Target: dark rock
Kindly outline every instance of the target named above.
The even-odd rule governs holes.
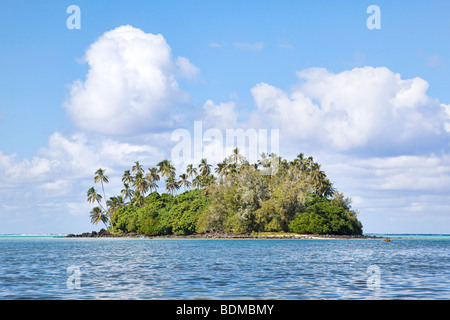
[[[101,229],[98,234],[100,236],[98,237],[110,236],[111,234],[110,232],[104,229]]]

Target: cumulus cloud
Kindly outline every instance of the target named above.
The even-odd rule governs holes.
[[[31,159],[17,160],[17,154],[6,155],[0,152],[0,171],[1,175],[0,180],[0,186],[4,183],[7,185],[19,185],[26,181],[39,181],[44,176],[50,172],[56,167],[60,165],[60,162],[56,159],[48,159],[35,156]]]
[[[181,90],[177,81],[177,76],[192,78],[198,73],[198,69],[186,58],[182,57],[174,58],[169,45],[161,34],[155,35],[130,26],[122,26],[102,34],[88,49],[84,58],[89,66],[89,70],[84,81],[78,80],[73,82],[70,87],[70,98],[63,104],[76,125],[84,131],[98,132],[106,134],[131,134],[145,131],[150,132],[173,126],[172,116],[175,107],[187,101],[188,97],[187,93]]]
[[[389,232],[388,230],[399,233],[406,232],[448,232],[448,213],[450,209],[448,190],[450,186],[450,155],[448,153],[414,156],[393,156],[360,158],[353,156],[341,154],[321,154],[322,167],[335,184],[338,190],[351,197],[353,201],[354,208],[361,212],[359,216],[366,227],[364,232]],[[423,213],[423,217],[413,217],[418,212]]]
[[[82,220],[70,220],[73,218],[65,217],[70,221],[78,223],[86,223],[85,229],[90,226],[88,216],[92,206],[86,203],[86,192],[88,188],[94,185],[93,179],[95,171],[99,168],[106,169],[111,180],[106,189],[107,197],[119,194],[123,187],[121,179],[124,170],[131,168],[135,161],[139,161],[144,166],[151,167],[166,156],[164,150],[145,142],[150,138],[142,136],[140,142],[133,143],[116,140],[104,136],[92,135],[85,133],[78,133],[67,137],[58,131],[50,136],[47,147],[40,149],[32,159],[19,159],[18,155],[0,153],[0,183],[1,197],[7,205],[0,209],[20,212],[20,220],[29,222],[37,217],[44,217],[51,214],[56,220],[67,214],[85,216]],[[8,231],[8,226],[2,226],[2,232]],[[66,227],[70,230],[73,226],[69,223]],[[14,208],[8,204],[14,204]]]
[[[328,154],[323,156],[323,160],[326,171],[330,176],[341,177],[340,185],[346,184],[346,188],[352,188],[355,192],[356,190],[387,191],[403,191],[407,192],[416,191],[426,192],[440,194],[446,194],[446,190],[450,188],[450,154],[435,155],[437,154],[415,156],[407,155],[383,157],[378,157],[358,158],[353,156],[343,155],[332,155]]]
[[[237,127],[237,114],[235,110],[236,106],[235,102],[231,102],[216,104],[211,100],[207,100],[203,107],[203,122],[206,127],[211,127],[221,129],[232,129]]]
[[[397,201],[396,192],[420,192],[427,196],[435,195],[442,200],[442,191],[450,187],[450,157],[445,152],[450,131],[450,105],[443,104],[427,95],[428,83],[420,78],[405,79],[387,68],[364,67],[336,73],[320,68],[312,68],[297,72],[299,81],[287,91],[267,83],[258,83],[251,90],[256,108],[245,121],[238,121],[237,101],[218,103],[210,99],[191,113],[190,124],[179,112],[189,95],[179,87],[179,79],[194,79],[201,71],[185,57],[174,57],[169,46],[163,36],[151,34],[130,26],[122,26],[103,34],[87,50],[84,59],[90,68],[85,79],[74,81],[70,87],[70,96],[63,106],[81,131],[69,136],[56,132],[50,136],[47,147],[41,149],[33,158],[21,160],[17,155],[0,153],[0,186],[3,198],[13,199],[22,208],[14,208],[8,204],[3,204],[2,209],[18,211],[25,208],[32,215],[35,209],[33,201],[37,200],[43,212],[50,209],[44,205],[49,204],[72,215],[87,214],[90,208],[85,202],[85,191],[91,186],[94,172],[100,167],[106,169],[111,179],[108,187],[113,193],[120,191],[122,170],[130,168],[136,160],[145,166],[152,166],[170,154],[170,133],[175,128],[191,128],[194,119],[203,121],[204,131],[215,129],[223,133],[225,129],[280,129],[280,153],[286,159],[300,152],[311,153],[336,184],[337,188],[355,199],[357,204],[367,209],[377,207],[376,203],[384,192],[392,194],[389,205]],[[403,197],[402,205],[410,211],[420,212],[429,199],[411,200]],[[206,141],[202,146],[210,161],[222,161],[224,155],[215,153],[216,144]],[[235,43],[234,47],[239,50],[256,51],[263,49],[264,43]],[[60,200],[51,201],[53,197],[64,197],[64,206]],[[429,154],[441,149],[445,150],[441,155]],[[46,202],[37,198],[43,194]],[[29,197],[22,206],[24,195]]]
[[[140,161],[144,165],[154,165],[165,157],[165,151],[154,146],[145,144],[144,143],[134,144],[116,141],[111,139],[107,139],[103,141],[100,149],[100,153],[104,162],[110,163],[111,168],[117,167],[121,168],[126,167],[130,167],[136,161]]]
[[[447,137],[445,127],[448,117],[445,109],[438,102],[427,95],[428,83],[421,78],[405,79],[386,68],[363,67],[335,74],[321,68],[311,68],[296,73],[300,80],[289,93],[266,83],[257,84],[251,91],[258,109],[252,116],[252,121],[266,125],[275,125],[280,128],[285,139],[343,151],[373,148],[377,152],[396,148],[402,152],[410,152],[417,147],[433,149]]]
[[[123,168],[129,168],[135,161],[140,161],[144,164],[153,165],[164,157],[164,150],[146,144],[134,144],[118,141],[108,138],[91,139],[87,134],[80,133],[67,137],[56,131],[49,139],[48,146],[40,150],[32,160],[18,160],[16,154],[8,155],[0,153],[0,185],[20,185],[25,183],[36,184],[45,191],[51,191],[68,186],[68,181],[74,181],[80,179],[91,179],[98,168],[107,168],[109,173],[121,175]]]
[[[178,57],[176,60],[176,65],[178,66],[179,70],[179,75],[186,78],[191,79],[195,78],[198,74],[200,70],[199,68],[198,68],[190,62],[187,58],[183,57]]]

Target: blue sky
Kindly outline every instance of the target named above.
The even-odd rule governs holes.
[[[354,208],[359,210],[365,232],[450,233],[450,158],[449,153],[450,107],[449,75],[450,2],[444,1],[303,1],[2,1],[0,71],[0,233],[82,232],[98,228],[89,224],[89,205],[85,203],[85,191],[91,186],[93,172],[99,167],[106,167],[112,179],[109,189],[111,195],[120,190],[120,174],[137,159],[149,167],[170,154],[173,145],[169,135],[177,128],[192,128],[195,120],[203,121],[204,126],[221,129],[234,128],[280,129],[280,155],[290,159],[303,152],[320,163],[337,188],[353,199]],[[381,9],[381,29],[371,31],[366,25],[368,6],[375,4]],[[81,11],[81,29],[69,30],[66,25],[69,5],[78,5]],[[138,70],[158,70],[167,82],[161,83]],[[132,65],[119,75],[110,71]],[[132,54],[123,55],[123,46],[129,46]],[[124,32],[136,40],[124,41]],[[136,109],[125,112],[135,102]]]

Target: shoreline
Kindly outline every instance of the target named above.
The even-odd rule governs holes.
[[[103,229],[98,232],[94,231],[80,234],[69,234],[63,237],[68,238],[128,238],[163,239],[299,239],[316,240],[339,239],[384,239],[385,237],[362,235],[327,235],[305,234],[244,234],[222,233],[210,233],[186,235],[170,235],[148,236],[144,234],[113,234]]]

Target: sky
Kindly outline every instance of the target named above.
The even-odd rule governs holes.
[[[93,186],[94,171],[103,167],[111,180],[105,189],[107,196],[117,195],[122,188],[121,177],[137,160],[147,169],[164,159],[173,160],[181,173],[189,162],[197,163],[202,156],[209,155],[209,162],[221,161],[207,136],[207,132],[222,133],[225,140],[227,130],[253,130],[269,141],[268,148],[291,161],[301,152],[319,162],[336,189],[352,199],[365,233],[450,233],[450,80],[450,1],[371,1],[355,0],[341,1],[173,1],[110,1],[2,0],[0,4],[1,19],[0,82],[0,234],[19,233],[79,233],[102,228],[90,224],[89,213],[93,206],[86,202],[86,191]],[[190,140],[183,140],[195,151],[180,160],[176,153],[180,141],[174,138],[181,132],[189,135]],[[258,140],[257,151],[263,149],[262,140]],[[250,158],[251,147],[243,150]]]

